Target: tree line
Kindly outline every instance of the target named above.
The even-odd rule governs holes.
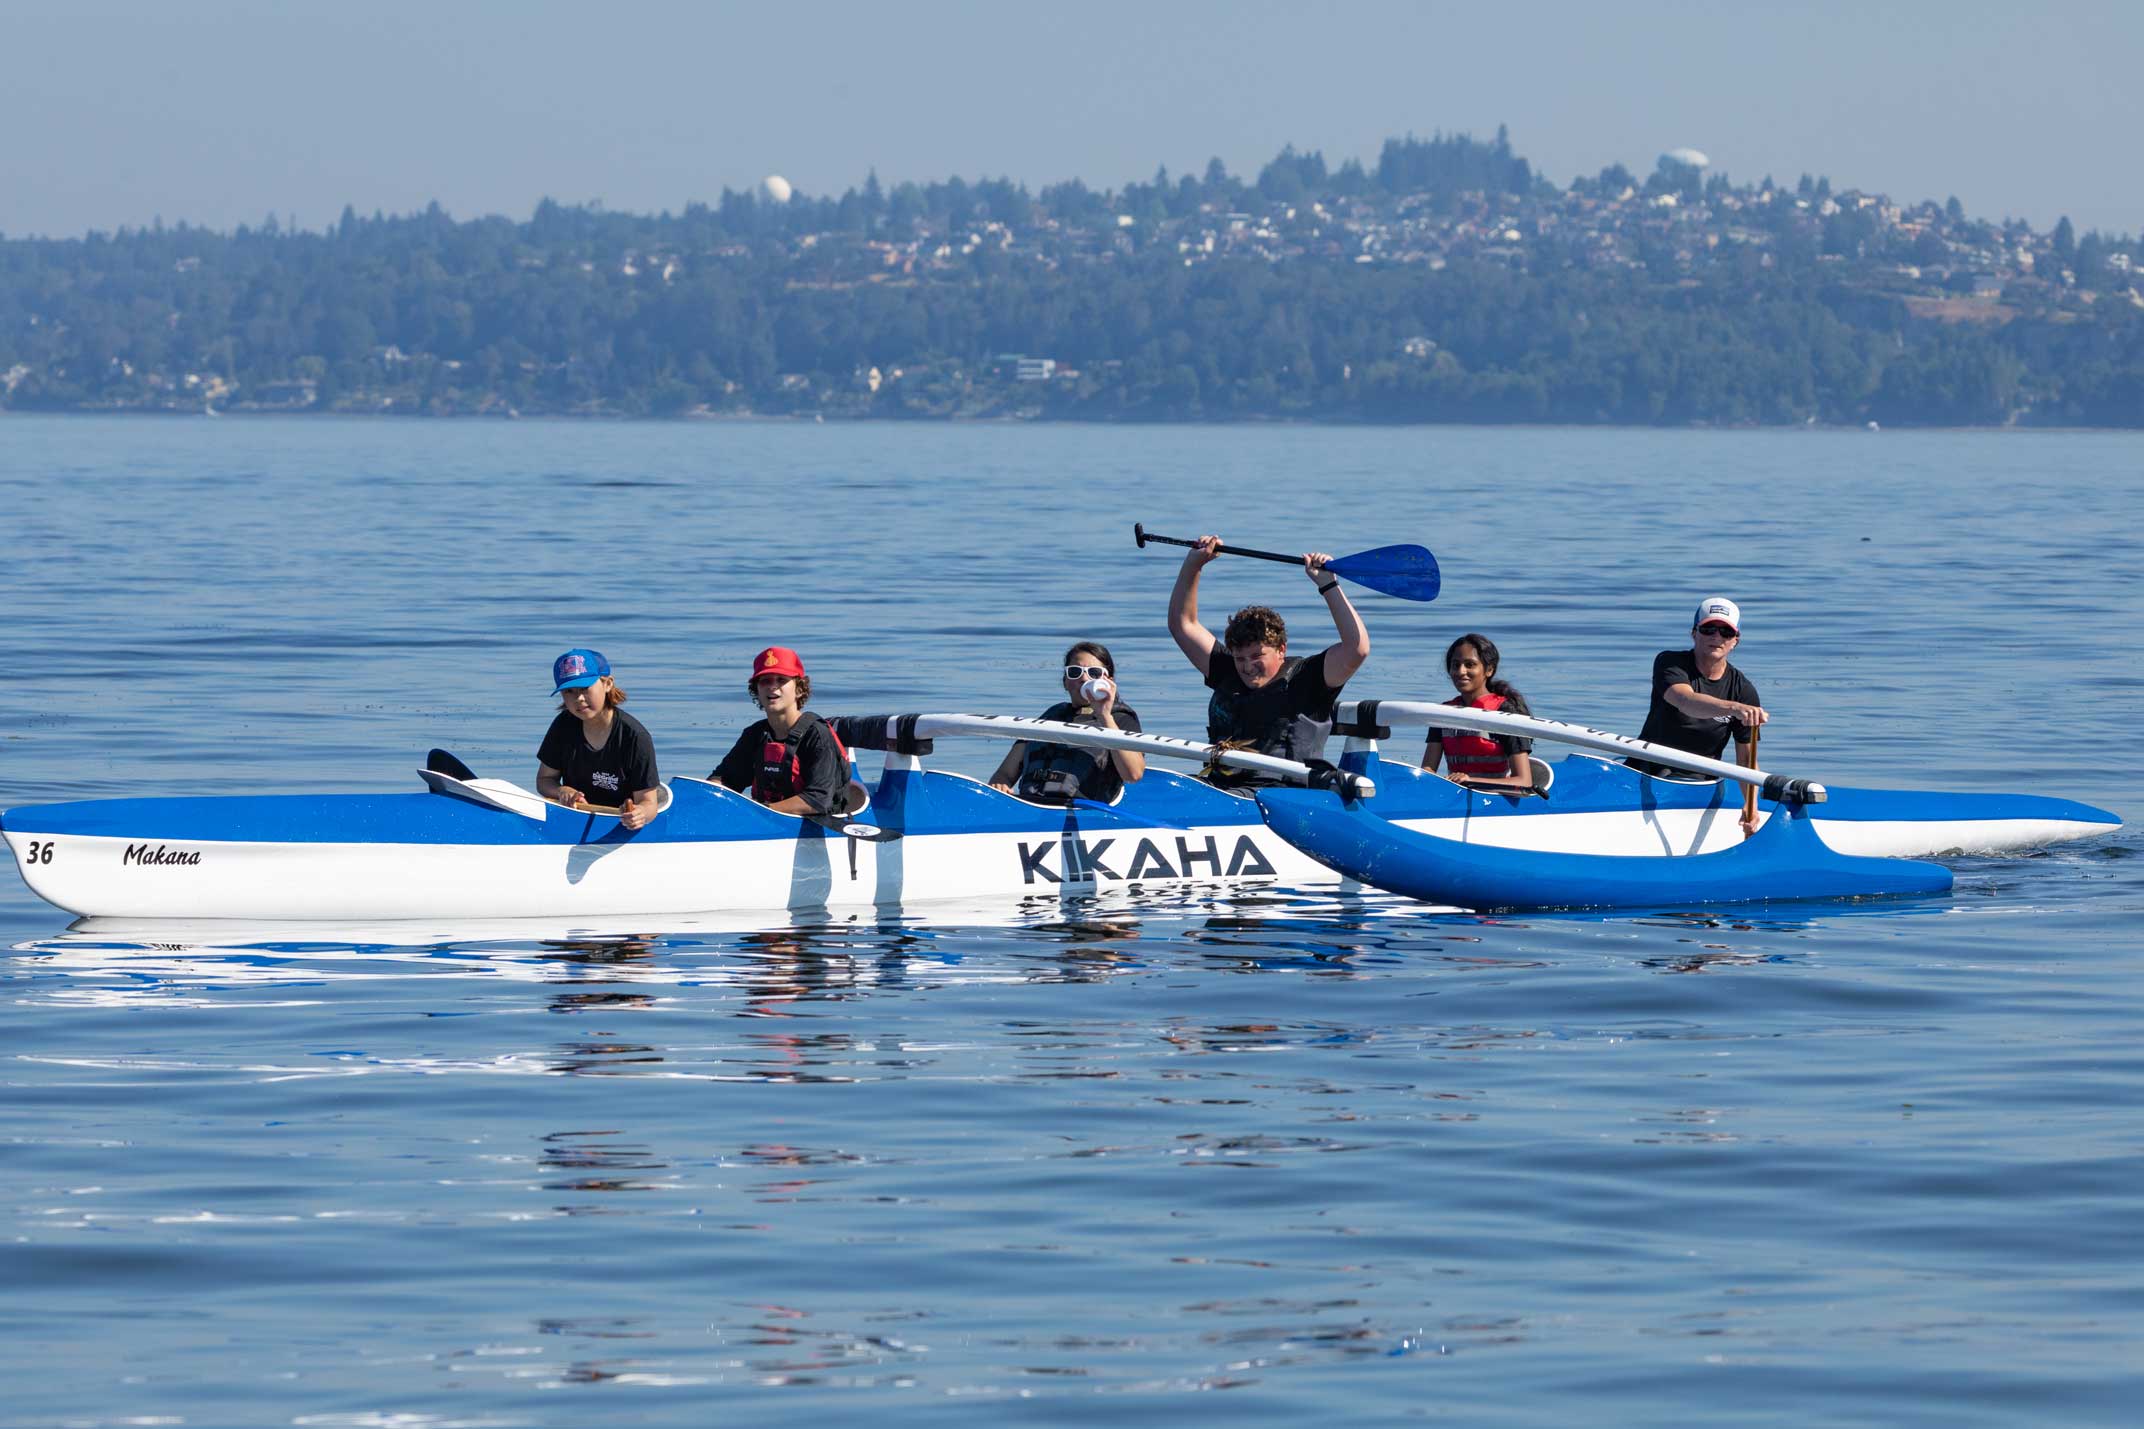
[[[344,215],[323,233],[265,223],[230,233],[159,225],[73,239],[0,239],[0,405],[16,410],[179,409],[218,401],[332,410],[670,415],[750,411],[921,418],[1003,413],[1104,420],[1320,419],[1395,422],[2050,424],[2144,426],[2144,312],[2111,291],[2088,312],[2026,302],[2002,324],[1931,321],[1855,265],[1874,241],[1861,213],[1780,229],[1770,257],[1688,267],[1656,239],[1636,266],[1596,265],[1579,240],[1540,236],[1518,256],[1459,256],[1442,265],[1356,262],[1350,252],[1186,262],[1167,226],[1250,205],[1275,214],[1355,195],[1441,206],[1555,192],[1499,134],[1493,143],[1447,135],[1389,140],[1374,167],[1286,149],[1249,181],[1220,166],[1099,193],[1073,181],[1032,192],[1005,179],[882,186],[875,176],[845,194],[774,204],[749,191],[660,216],[544,201],[528,219]],[[1055,359],[1050,381],[1017,382],[1001,359],[1014,353]],[[1630,179],[1618,169],[1572,187],[1606,189]],[[994,223],[1020,242],[965,241]],[[1696,174],[1665,173],[1655,184],[1705,186]]]

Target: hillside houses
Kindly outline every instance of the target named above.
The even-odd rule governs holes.
[[[1420,265],[1434,272],[1462,260],[1530,270],[1563,267],[1644,269],[1701,278],[1716,265],[1790,266],[1824,259],[1873,288],[1934,296],[1998,292],[2009,283],[2057,272],[2056,287],[2127,293],[2144,259],[2130,244],[2101,242],[2084,269],[2055,253],[2059,238],[2013,221],[1998,225],[1966,218],[1930,201],[1906,206],[1878,193],[1788,190],[1768,183],[1737,189],[1717,180],[1694,193],[1659,189],[1656,182],[1607,192],[1581,183],[1561,190],[1545,184],[1524,195],[1484,193],[1327,196],[1263,203],[1255,189],[1243,189],[1232,204],[1206,203],[1179,217],[1101,208],[1085,219],[1048,214],[1037,200],[1028,223],[992,219],[938,226],[918,217],[901,233],[797,233],[775,241],[777,259],[826,281],[959,275],[982,254],[1057,271],[1165,254],[1187,266],[1230,261]],[[665,278],[679,260],[666,254]]]

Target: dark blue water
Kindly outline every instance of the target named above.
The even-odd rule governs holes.
[[[0,1423],[32,1425],[702,1425],[725,1413],[855,1419],[1575,1422],[2132,1423],[2144,1388],[2144,862],[2132,831],[2035,855],[1961,860],[1951,899],[1764,913],[1478,920],[1337,898],[935,909],[789,929],[686,921],[577,942],[462,928],[412,946],[379,929],[163,944],[81,936],[7,873],[0,882]],[[1832,782],[2051,791],[2137,815],[2144,440],[2115,436],[38,420],[0,421],[7,699],[0,701],[0,803],[192,790],[400,790],[430,744],[525,780],[548,712],[548,661],[571,644],[605,650],[671,772],[703,772],[746,719],[744,663],[764,643],[802,649],[824,710],[1040,710],[1067,639],[1105,638],[1150,730],[1195,731],[1203,693],[1161,628],[1175,552],[1133,550],[1129,526],[1336,552],[1413,539],[1439,552],[1447,594],[1425,608],[1364,596],[1376,648],[1358,693],[1441,698],[1444,642],[1479,628],[1540,712],[1631,730],[1651,661],[1714,590],[1743,603],[1745,666],[1772,707],[1766,765]],[[1301,575],[1245,561],[1211,568],[1205,613],[1270,600],[1314,646],[1322,613]]]

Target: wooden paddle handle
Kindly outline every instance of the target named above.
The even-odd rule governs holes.
[[[1756,815],[1757,786],[1745,783],[1743,799],[1744,819],[1753,823]],[[1757,768],[1759,726],[1752,724],[1750,728],[1750,737],[1747,747],[1746,767],[1753,769]],[[1745,839],[1754,831],[1745,829]]]

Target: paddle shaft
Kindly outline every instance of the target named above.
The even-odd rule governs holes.
[[[1301,554],[1291,555],[1222,544],[1217,549],[1217,554],[1234,555],[1300,566],[1304,560]],[[1135,523],[1135,543],[1142,548],[1150,542],[1189,548],[1196,548],[1200,543],[1194,540],[1156,535],[1145,531],[1142,524]]]
[[[1743,813],[1745,839],[1754,833],[1758,787],[1753,784],[1744,784]],[[1759,727],[1753,724],[1749,726],[1745,764],[1752,770],[1757,770],[1757,759]]]

